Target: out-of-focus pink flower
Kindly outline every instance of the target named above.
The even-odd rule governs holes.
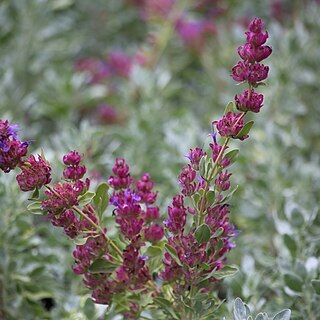
[[[97,111],[97,115],[100,122],[104,124],[113,124],[118,122],[119,120],[119,114],[116,108],[110,105],[104,104],[102,104],[98,106]]]
[[[185,46],[194,51],[199,52],[203,50],[207,37],[211,36],[216,33],[216,28],[214,24],[210,21],[206,20],[189,20],[185,18],[180,18],[176,24],[176,29],[177,33],[181,39]]]

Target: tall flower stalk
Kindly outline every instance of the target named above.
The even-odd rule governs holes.
[[[235,101],[228,104],[222,119],[212,122],[213,131],[210,135],[212,140],[208,147],[194,147],[186,156],[190,162],[183,167],[178,177],[181,192],[173,198],[164,221],[156,203],[158,192],[154,191],[154,183],[146,172],[138,180],[134,180],[124,159],[117,159],[107,183],[101,183],[94,192],[90,191],[90,180],[85,178],[86,170],[81,154],[74,150],[63,156],[64,168],[61,181],[51,184],[51,166],[43,154],[27,156],[28,143],[19,140],[16,126],[0,119],[0,169],[6,173],[17,167],[22,171],[16,177],[21,191],[33,191],[32,201],[28,208],[32,212],[46,214],[54,226],[63,228],[64,233],[77,244],[73,254],[75,261],[73,272],[83,276],[83,282],[92,292],[92,298],[95,303],[118,307],[125,319],[139,319],[147,308],[161,310],[156,312],[159,319],[204,319],[215,314],[219,303],[215,290],[217,282],[237,271],[237,267],[226,265],[226,255],[235,245],[235,239],[238,232],[231,222],[229,201],[236,188],[231,189],[229,166],[235,162],[239,149],[230,149],[229,142],[234,139],[246,140],[254,121],[245,121],[248,112],[259,113],[263,103],[263,95],[255,91],[268,76],[269,68],[260,62],[268,57],[273,50],[265,44],[268,37],[261,20],[257,18],[250,23],[246,36],[246,43],[237,49],[241,60],[232,69],[232,77],[235,81],[247,84],[248,88],[235,96]],[[111,206],[118,230],[117,238],[111,239],[104,221],[107,206]],[[46,188],[39,201],[39,189]]]

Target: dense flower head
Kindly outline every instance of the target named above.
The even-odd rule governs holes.
[[[250,84],[254,84],[262,81],[268,77],[269,67],[265,66],[259,62],[269,57],[272,52],[272,48],[269,46],[263,44],[267,41],[268,37],[268,32],[263,33],[262,30],[264,26],[260,18],[256,18],[250,23],[249,27],[249,31],[245,32],[247,39],[246,43],[238,48],[238,53],[243,61],[239,61],[232,69],[232,76],[234,80],[239,82],[246,81]]]
[[[115,190],[124,189],[128,188],[129,186],[133,181],[134,180],[130,177],[129,166],[125,163],[125,159],[120,159],[116,158],[116,162],[112,169],[112,170],[115,175],[116,176],[110,176],[108,182]]]
[[[263,100],[264,98],[262,94],[259,94],[254,91],[254,89],[250,90],[246,90],[241,94],[235,96],[235,101],[237,109],[244,112],[249,111],[251,111],[255,113],[258,113],[263,105]]]
[[[157,193],[152,191],[155,182],[150,180],[150,175],[146,173],[144,173],[141,178],[141,179],[137,181],[136,185],[137,193],[138,197],[140,197],[142,203],[152,204],[156,201],[157,195]]]
[[[164,230],[162,226],[158,224],[153,224],[149,226],[144,228],[144,240],[147,241],[152,242],[156,242],[162,239],[164,235]]]
[[[259,62],[265,59],[272,53],[272,49],[268,46],[263,46],[255,47],[250,43],[248,43],[243,46],[238,47],[238,53],[241,58],[246,61],[251,62],[249,63]]]
[[[54,187],[53,186],[53,191],[49,190],[46,190],[45,193],[48,198],[42,201],[42,205],[43,209],[48,211],[51,213],[60,213],[66,209],[68,209],[73,206],[78,204],[78,197],[83,189],[77,185],[67,182],[62,183],[56,183]]]
[[[67,168],[64,169],[63,173],[63,177],[68,180],[72,180],[75,181],[79,180],[85,175],[86,171],[86,167],[83,165],[79,165],[82,159],[81,155],[76,151],[70,151],[69,154],[63,156],[63,161],[66,166],[67,164]]]
[[[16,178],[20,188],[23,191],[31,191],[37,188],[39,189],[46,184],[50,183],[51,179],[51,168],[49,162],[45,160],[39,155],[37,160],[34,155],[30,155],[29,158],[25,159],[20,166],[22,173],[18,174]]]
[[[223,247],[219,247],[219,251],[215,253],[216,259],[222,259],[226,253],[230,251],[230,250],[236,246],[234,240],[238,233],[233,224],[231,224],[229,216],[230,212],[227,204],[222,204],[224,205],[219,205],[212,207],[208,209],[208,213],[205,221],[210,227],[213,232],[217,231],[220,228],[222,228],[222,235],[218,238],[210,238],[210,242],[213,248],[217,247],[219,239],[222,239],[223,243]]]
[[[250,83],[256,83],[264,80],[268,77],[269,67],[262,64],[256,63],[253,64],[246,62],[239,61],[238,64],[233,67],[232,72],[232,76],[234,80],[240,82],[247,81]]]
[[[232,112],[227,112],[227,114],[223,116],[223,118],[222,119],[218,121],[214,121],[213,124],[215,124],[219,133],[222,137],[236,137],[244,127],[244,121],[241,117],[242,115],[241,113],[237,114],[236,114]],[[241,138],[242,140],[248,137],[249,136],[244,136],[246,137]]]
[[[83,274],[87,272],[92,262],[93,261],[98,258],[102,255],[106,255],[107,251],[107,241],[103,234],[93,237],[89,238],[84,245],[77,245],[75,251],[74,249],[73,255],[75,259],[75,264],[73,268],[74,273],[79,274]]]
[[[9,124],[8,120],[4,121],[0,120],[0,169],[6,173],[10,172],[12,170],[22,163],[22,158],[27,155],[28,149],[28,142],[21,142],[18,138],[17,131],[19,127],[15,124]]]
[[[72,165],[77,166],[81,162],[82,158],[80,154],[77,151],[73,150],[75,151],[71,151],[67,154],[63,156],[63,163],[66,165]]]

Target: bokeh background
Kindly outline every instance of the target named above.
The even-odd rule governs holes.
[[[237,145],[241,148],[239,159],[232,169],[232,183],[240,186],[232,201],[232,219],[240,231],[236,246],[228,261],[240,266],[240,272],[216,289],[226,301],[221,308],[221,318],[230,312],[233,299],[239,295],[256,312],[263,310],[271,314],[284,308],[292,308],[294,319],[320,319],[319,280],[320,224],[319,211],[320,191],[320,2],[310,0],[268,0],[264,1],[206,0],[183,1],[177,0],[1,0],[0,8],[0,117],[20,124],[20,137],[31,142],[31,151],[38,152],[43,148],[59,179],[61,172],[60,156],[74,148],[84,154],[91,178],[98,181],[109,178],[114,157],[125,157],[135,176],[148,171],[156,183],[163,215],[170,200],[179,189],[177,178],[189,149],[208,141],[212,121],[221,118],[225,105],[243,89],[236,85],[230,76],[231,67],[238,61],[237,47],[245,42],[244,32],[251,18],[262,17],[270,37],[268,44],[273,46],[273,53],[266,63],[270,66],[270,75],[266,86],[261,89],[265,97],[265,104],[260,113],[254,116],[255,124],[250,139]],[[104,308],[93,304],[79,277],[72,273],[72,245],[61,231],[53,228],[45,218],[31,216],[26,209],[28,195],[21,194],[13,175],[0,175],[0,311],[11,319],[114,319],[102,316]]]

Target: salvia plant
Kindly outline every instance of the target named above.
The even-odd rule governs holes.
[[[20,189],[25,192],[33,191],[28,210],[36,214],[44,214],[54,226],[63,228],[66,235],[75,243],[73,272],[82,276],[85,286],[91,290],[92,300],[97,304],[107,305],[106,318],[121,314],[126,319],[160,319],[216,319],[217,311],[221,304],[217,294],[220,280],[236,274],[238,267],[226,263],[228,253],[234,247],[238,231],[230,220],[230,200],[237,187],[231,188],[229,167],[236,161],[239,150],[231,147],[232,140],[242,141],[248,138],[254,121],[244,119],[249,113],[258,113],[263,105],[263,95],[255,91],[268,76],[269,67],[260,63],[273,52],[270,46],[265,45],[268,35],[261,20],[256,18],[249,25],[249,29],[246,33],[246,43],[237,49],[241,60],[232,69],[232,77],[236,82],[248,85],[245,90],[235,96],[235,101],[228,104],[222,119],[212,122],[212,131],[209,135],[210,144],[192,148],[186,156],[188,163],[182,167],[178,180],[181,189],[180,193],[173,197],[165,220],[156,203],[158,194],[154,189],[154,182],[147,172],[135,180],[131,175],[129,166],[124,159],[116,159],[109,180],[101,183],[92,191],[90,179],[85,177],[87,171],[82,154],[74,150],[63,156],[64,169],[61,180],[51,184],[51,166],[43,154],[27,156],[29,143],[20,141],[17,132],[19,126],[0,119],[0,167],[6,174],[17,167],[22,171],[16,176]],[[247,306],[239,299],[235,301],[234,320],[253,319]],[[113,232],[114,225],[104,225],[107,207],[112,214],[117,231]],[[275,315],[274,320],[290,319],[290,310],[285,310]],[[267,314],[260,314],[254,319],[268,319]],[[112,59],[122,59],[115,54]],[[46,190],[40,194],[40,189]]]

